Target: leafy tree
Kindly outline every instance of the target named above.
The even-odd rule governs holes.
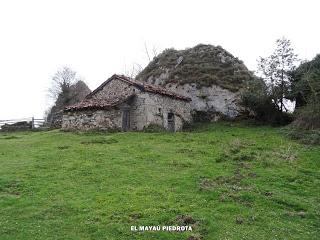
[[[242,96],[242,105],[248,110],[247,115],[253,117],[256,121],[260,122],[267,123],[274,125],[284,125],[289,123],[293,120],[290,114],[280,111],[278,107],[274,102],[266,84],[263,79],[259,78],[253,78],[247,82],[247,88],[243,91]]]
[[[288,94],[290,87],[290,74],[295,68],[295,66],[298,60],[297,56],[294,52],[293,48],[291,46],[291,42],[287,39],[284,38],[276,40],[276,47],[273,53],[269,56],[265,58],[260,57],[258,61],[258,69],[261,76],[265,81],[268,87],[268,91],[273,101],[276,105],[280,111],[287,110],[285,104],[284,105],[286,95]]]
[[[296,108],[302,107],[308,104],[315,104],[320,102],[320,54],[318,54],[313,60],[302,63],[296,70],[292,72],[291,83],[291,90],[290,97],[296,101]]]
[[[297,108],[296,118],[293,125],[300,128],[307,129],[320,129],[320,53],[311,61],[303,63],[293,72],[292,77],[291,97],[296,100],[296,110]]]

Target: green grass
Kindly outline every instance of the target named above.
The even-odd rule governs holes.
[[[303,145],[283,137],[278,128],[264,127],[250,127],[240,124],[220,123],[199,126],[195,131],[172,134],[168,133],[74,133],[56,131],[23,133],[0,134],[0,240],[55,239],[203,239],[320,239],[320,147]],[[193,225],[193,232],[130,232],[130,226],[149,225],[186,225]]]

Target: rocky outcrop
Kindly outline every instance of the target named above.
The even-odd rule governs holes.
[[[137,80],[161,86],[178,93],[192,98],[191,107],[196,120],[216,120],[221,117],[234,118],[240,116],[242,112],[241,99],[241,94],[247,82],[254,77],[252,73],[245,66],[242,61],[232,55],[221,47],[217,47],[210,45],[198,45],[193,48],[179,51],[172,49],[166,50],[158,56],[154,58],[144,70],[137,76]]]
[[[216,85],[207,86],[199,86],[195,84],[186,84],[182,85],[174,84],[167,84],[166,87],[186,96],[188,96],[192,99],[191,104],[191,108],[196,118],[201,121],[206,120],[217,120],[221,117],[224,116],[228,118],[235,118],[241,114],[242,108],[240,104],[240,92],[232,92],[228,90]]]

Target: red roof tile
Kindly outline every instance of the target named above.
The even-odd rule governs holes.
[[[109,109],[118,105],[128,100],[134,96],[135,95],[131,95],[127,96],[117,96],[112,98],[104,99],[86,99],[80,102],[69,106],[64,109],[64,111],[68,111],[85,110],[93,110],[91,109],[98,110],[104,110]]]

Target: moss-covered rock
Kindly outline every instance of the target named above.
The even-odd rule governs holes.
[[[219,46],[199,44],[197,46],[183,50],[167,49],[152,60],[149,64],[137,77],[138,80],[148,82],[154,84],[165,85],[169,83],[176,83],[181,84],[192,83],[196,83],[198,87],[216,85],[229,90],[235,92],[242,88],[245,82],[253,77],[253,75],[243,63],[243,62]]]

